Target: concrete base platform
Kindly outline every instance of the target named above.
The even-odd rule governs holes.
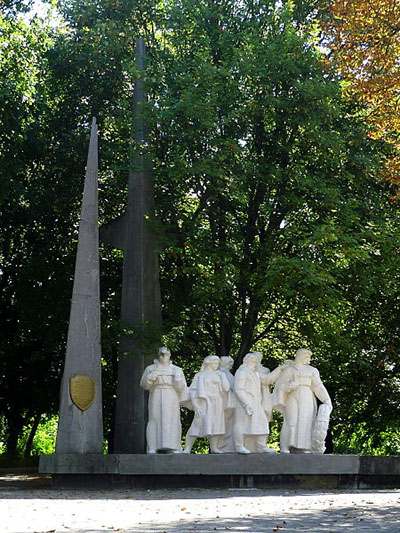
[[[302,488],[309,489],[360,488],[400,488],[400,456],[315,455],[311,454],[285,454],[279,455],[261,454],[239,455],[235,454],[211,455],[160,454],[156,455],[101,455],[56,454],[40,456],[39,473],[52,475],[53,487],[58,488],[177,488],[191,487],[214,488]]]

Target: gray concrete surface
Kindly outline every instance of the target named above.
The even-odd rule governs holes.
[[[400,488],[400,456],[382,457],[347,455],[292,454],[257,454],[243,455],[233,454],[213,455],[157,454],[153,455],[127,454],[104,455],[98,454],[55,454],[40,457],[39,472],[46,474],[54,474],[54,485],[63,489],[96,488],[128,488],[137,489],[201,487],[208,488],[282,488],[345,489],[356,488],[367,489]]]
[[[102,392],[101,369],[100,279],[98,213],[98,138],[96,120],[93,120],[87,162],[85,181],[80,220],[73,289],[71,303],[66,353],[60,393],[60,412],[56,443],[57,453],[102,454],[103,441]],[[94,396],[92,405],[75,404],[71,395],[71,382],[78,374],[94,380]],[[82,387],[80,398],[89,399]]]
[[[0,474],[0,530],[5,533],[20,533],[37,532],[68,533],[155,532],[181,533],[222,531],[255,533],[262,532],[327,532],[338,533],[348,531],[376,533],[381,531],[393,533],[400,532],[400,490],[364,491],[307,491],[257,490],[176,490],[58,491],[49,489],[49,477],[17,474],[9,475]]]
[[[56,454],[40,456],[39,472],[44,473],[89,473],[104,473],[148,475],[208,475],[275,474],[358,474],[360,470],[360,456],[352,455],[283,454],[251,454],[247,455],[231,454],[216,455],[208,454],[203,455],[199,454],[157,454],[151,455],[129,454],[102,455],[88,454],[84,455],[74,454]],[[400,474],[400,456],[393,457],[389,472]],[[382,457],[375,457],[376,469],[378,472]]]

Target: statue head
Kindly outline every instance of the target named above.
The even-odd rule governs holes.
[[[171,354],[170,350],[166,347],[165,346],[159,348],[159,355],[158,359],[160,363],[166,365],[170,362]]]
[[[256,352],[251,352],[247,354],[246,355],[243,359],[243,364],[250,367],[250,368],[255,369],[259,361],[259,357]]]
[[[220,359],[220,368],[226,369],[229,370],[233,367],[234,361],[234,359],[230,356],[221,356]]]
[[[254,351],[256,352],[252,352],[255,357],[256,355],[257,361],[257,366],[261,365],[263,356],[264,355],[260,352]]]
[[[211,370],[215,371],[218,370],[220,363],[220,359],[218,356],[214,355],[208,355],[203,361],[203,362],[201,370]]]
[[[309,349],[302,348],[296,351],[295,359],[296,363],[303,364],[303,365],[308,364],[310,363],[311,359],[312,353]]]

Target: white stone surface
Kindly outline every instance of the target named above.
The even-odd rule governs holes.
[[[225,416],[225,434],[219,437],[218,442],[218,449],[224,453],[232,453],[235,451],[233,437],[233,433],[234,415],[237,402],[234,390],[234,376],[231,372],[234,363],[234,359],[229,356],[222,356],[220,359],[220,370],[224,373],[228,380],[230,385],[230,389],[227,396],[227,401],[224,412]]]
[[[238,400],[235,413],[234,430],[234,443],[236,452],[247,454],[253,451],[257,453],[263,453],[272,451],[266,445],[267,436],[269,433],[269,428],[268,419],[263,408],[262,395],[262,383],[266,383],[267,376],[260,374],[257,370],[260,360],[258,353],[249,353],[243,358],[243,363],[236,372],[235,377],[234,389]]]
[[[295,360],[288,360],[272,372],[262,365],[262,353],[252,352],[246,355],[241,366],[234,377],[231,372],[234,361],[230,356],[218,357],[213,355],[205,358],[201,371],[197,373],[188,389],[181,369],[170,362],[170,352],[162,347],[159,359],[145,369],[140,385],[150,391],[149,406],[149,422],[147,428],[147,453],[154,453],[158,451],[181,452],[180,403],[196,412],[186,437],[185,453],[190,453],[196,438],[208,437],[212,453],[276,453],[267,446],[269,431],[269,423],[272,419],[274,409],[283,413],[284,421],[280,437],[281,453],[323,453],[332,404],[327,391],[321,381],[318,370],[310,365],[311,351],[303,349],[297,351]],[[322,403],[317,413],[317,398]]]
[[[265,377],[270,375],[270,370],[262,365],[262,361],[263,355],[259,352],[252,352],[257,355],[258,359],[256,367],[256,372],[260,375],[262,390],[262,406],[269,422],[272,421],[273,415],[272,416],[273,404],[273,395],[270,389],[269,380],[266,380]]]
[[[171,353],[165,346],[159,349],[159,358],[155,360],[153,364],[146,367],[140,382],[140,386],[149,391],[147,435],[147,453],[156,453],[160,451],[181,452],[181,433],[180,406],[181,402],[187,399],[187,387],[185,378],[182,369],[170,362]]]
[[[325,444],[329,423],[331,408],[328,404],[321,404],[318,409],[317,415],[313,425],[311,446],[311,452],[323,454],[326,448]]]
[[[274,397],[274,407],[282,412],[284,416],[284,421],[280,438],[280,453],[310,453],[314,451],[322,454],[332,405],[329,395],[320,378],[318,370],[310,365],[312,352],[305,349],[299,349],[296,354],[295,360],[286,362],[268,376],[271,383],[275,382]],[[320,411],[317,419],[317,397],[322,403]],[[315,427],[314,440],[314,449],[313,446],[313,433]]]
[[[195,416],[186,436],[185,447],[185,453],[190,453],[195,440],[199,437],[207,437],[210,442],[210,448],[212,453],[222,453],[218,446],[220,436],[225,435],[226,432],[224,411],[227,404],[230,387],[229,381],[225,374],[219,370],[220,358],[211,354],[205,358],[200,372],[195,375],[192,383],[189,388],[190,397]]]

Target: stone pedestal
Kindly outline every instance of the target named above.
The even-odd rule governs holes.
[[[40,457],[39,473],[51,474],[55,488],[176,488],[192,487],[223,488],[277,488],[335,489],[340,488],[358,489],[375,488],[400,488],[400,456],[385,457],[346,455],[324,455],[302,454],[286,455],[252,454],[244,456],[235,454],[215,455],[196,455],[166,454],[150,455],[130,454],[100,455],[57,454]]]

